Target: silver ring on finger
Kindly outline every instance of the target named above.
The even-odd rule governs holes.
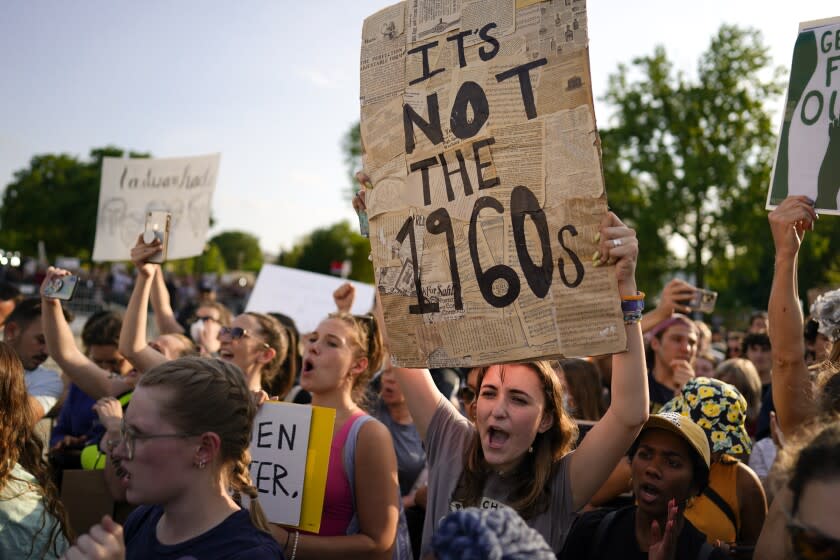
[[[621,239],[617,238],[612,240],[612,244],[614,248],[622,245],[622,243]]]

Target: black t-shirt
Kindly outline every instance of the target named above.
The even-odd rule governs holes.
[[[757,419],[755,441],[771,436],[770,429],[770,412],[775,410],[772,392],[772,384],[762,385],[762,402],[759,414]]]
[[[675,392],[659,382],[654,378],[653,371],[649,369],[648,374],[648,382],[650,406],[650,412],[655,414],[669,401],[674,398]]]
[[[153,558],[167,560],[220,560],[224,559],[257,560],[275,560],[284,558],[280,545],[269,535],[259,530],[251,523],[249,511],[242,509],[232,514],[221,523],[203,534],[182,543],[171,545],[161,544],[156,537],[156,526],[163,512],[161,506],[140,506],[130,514],[124,526],[126,550],[126,560],[143,560]]]
[[[618,559],[637,560],[647,560],[649,553],[641,551],[635,536],[635,505],[619,509],[600,542],[600,551],[594,540],[601,520],[612,510],[603,509],[584,513],[574,523],[566,539],[563,550],[557,558],[572,560],[614,560]],[[678,538],[675,558],[681,560],[692,560],[698,557],[701,548],[706,541],[706,536],[685,519],[683,528]],[[725,560],[729,558],[721,549],[714,548],[708,560]]]

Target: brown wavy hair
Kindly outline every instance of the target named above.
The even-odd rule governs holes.
[[[286,360],[290,347],[288,331],[277,319],[267,314],[246,311],[245,315],[255,318],[259,325],[259,333],[268,345],[275,350],[275,355],[270,361],[263,365],[260,375],[262,388],[270,395],[276,395],[282,400],[289,392],[294,384],[296,372],[289,372],[281,370],[281,366]]]
[[[43,443],[33,430],[34,420],[30,409],[22,364],[16,354],[8,344],[0,341],[0,489],[6,488],[9,481],[15,479],[11,472],[17,463],[37,480],[37,491],[41,494],[44,504],[39,532],[46,530],[50,531],[48,547],[41,552],[41,558],[45,557],[50,548],[59,557],[64,551],[59,549],[59,535],[63,535],[71,543],[74,537],[63,505],[59,499],[58,492],[51,478],[48,465],[43,456]],[[57,521],[49,530],[47,525],[49,515]],[[29,557],[35,552],[31,548]]]
[[[250,499],[249,510],[252,523],[258,528],[270,534],[270,529],[258,500],[258,492],[250,477],[249,467],[251,460],[249,448],[254,418],[257,408],[245,383],[242,371],[235,365],[218,359],[197,357],[184,357],[158,365],[141,376],[138,386],[147,387],[155,386],[169,388],[174,396],[166,402],[161,403],[161,415],[178,430],[187,433],[214,432],[220,437],[221,475],[236,495],[246,494]]]
[[[336,312],[328,315],[328,319],[336,319],[350,327],[352,337],[351,341],[356,351],[355,358],[368,358],[367,368],[354,379],[352,387],[352,398],[355,403],[363,408],[367,406],[367,386],[374,373],[381,369],[385,353],[382,332],[374,316],[370,314],[362,315],[355,315],[344,312]]]
[[[605,414],[607,406],[604,397],[600,371],[595,364],[585,360],[576,358],[558,360],[555,364],[564,375],[568,389],[575,403],[575,418],[584,420],[597,421]]]
[[[562,388],[548,360],[515,364],[529,368],[538,376],[543,389],[544,401],[544,414],[551,414],[552,424],[547,431],[537,434],[532,446],[533,452],[526,453],[516,472],[508,477],[515,482],[511,492],[509,505],[525,519],[529,519],[547,510],[550,504],[550,480],[561,458],[572,450],[578,437],[577,425],[564,409],[562,403]],[[485,484],[492,469],[485,459],[478,429],[465,450],[464,468],[453,498],[467,507],[476,506],[480,502]],[[480,396],[483,379],[491,366],[480,368],[477,381]],[[505,375],[505,366],[501,364],[501,376]]]

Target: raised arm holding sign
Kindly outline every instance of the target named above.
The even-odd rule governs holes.
[[[416,18],[429,6],[401,3],[384,9],[365,20],[361,58],[361,130],[365,169],[371,180],[365,184],[372,254],[377,284],[391,336],[394,363],[414,367],[465,366],[566,355],[606,354],[626,347],[614,269],[594,266],[598,226],[607,211],[588,66],[587,21],[584,3],[555,0],[521,7],[519,2],[475,0],[425,23]]]
[[[782,124],[767,202],[767,209],[773,209],[789,196],[799,195],[807,197],[814,202],[817,211],[830,214],[840,214],[840,99],[840,17],[801,23],[794,47],[784,117]]]
[[[450,509],[470,506],[491,507],[498,501],[513,507],[541,533],[556,552],[560,550],[573,513],[583,507],[600,487],[634,440],[647,417],[648,399],[640,322],[641,314],[634,276],[638,249],[635,233],[610,212],[601,224],[598,263],[615,260],[619,290],[625,300],[628,351],[613,355],[612,402],[606,414],[590,431],[574,454],[568,454],[578,433],[575,425],[562,406],[562,389],[547,362],[514,363],[481,368],[478,377],[478,396],[475,428],[440,394],[427,370],[396,369],[399,382],[408,402],[415,424],[425,442],[429,464],[429,489],[423,547],[426,551],[438,522]]]

